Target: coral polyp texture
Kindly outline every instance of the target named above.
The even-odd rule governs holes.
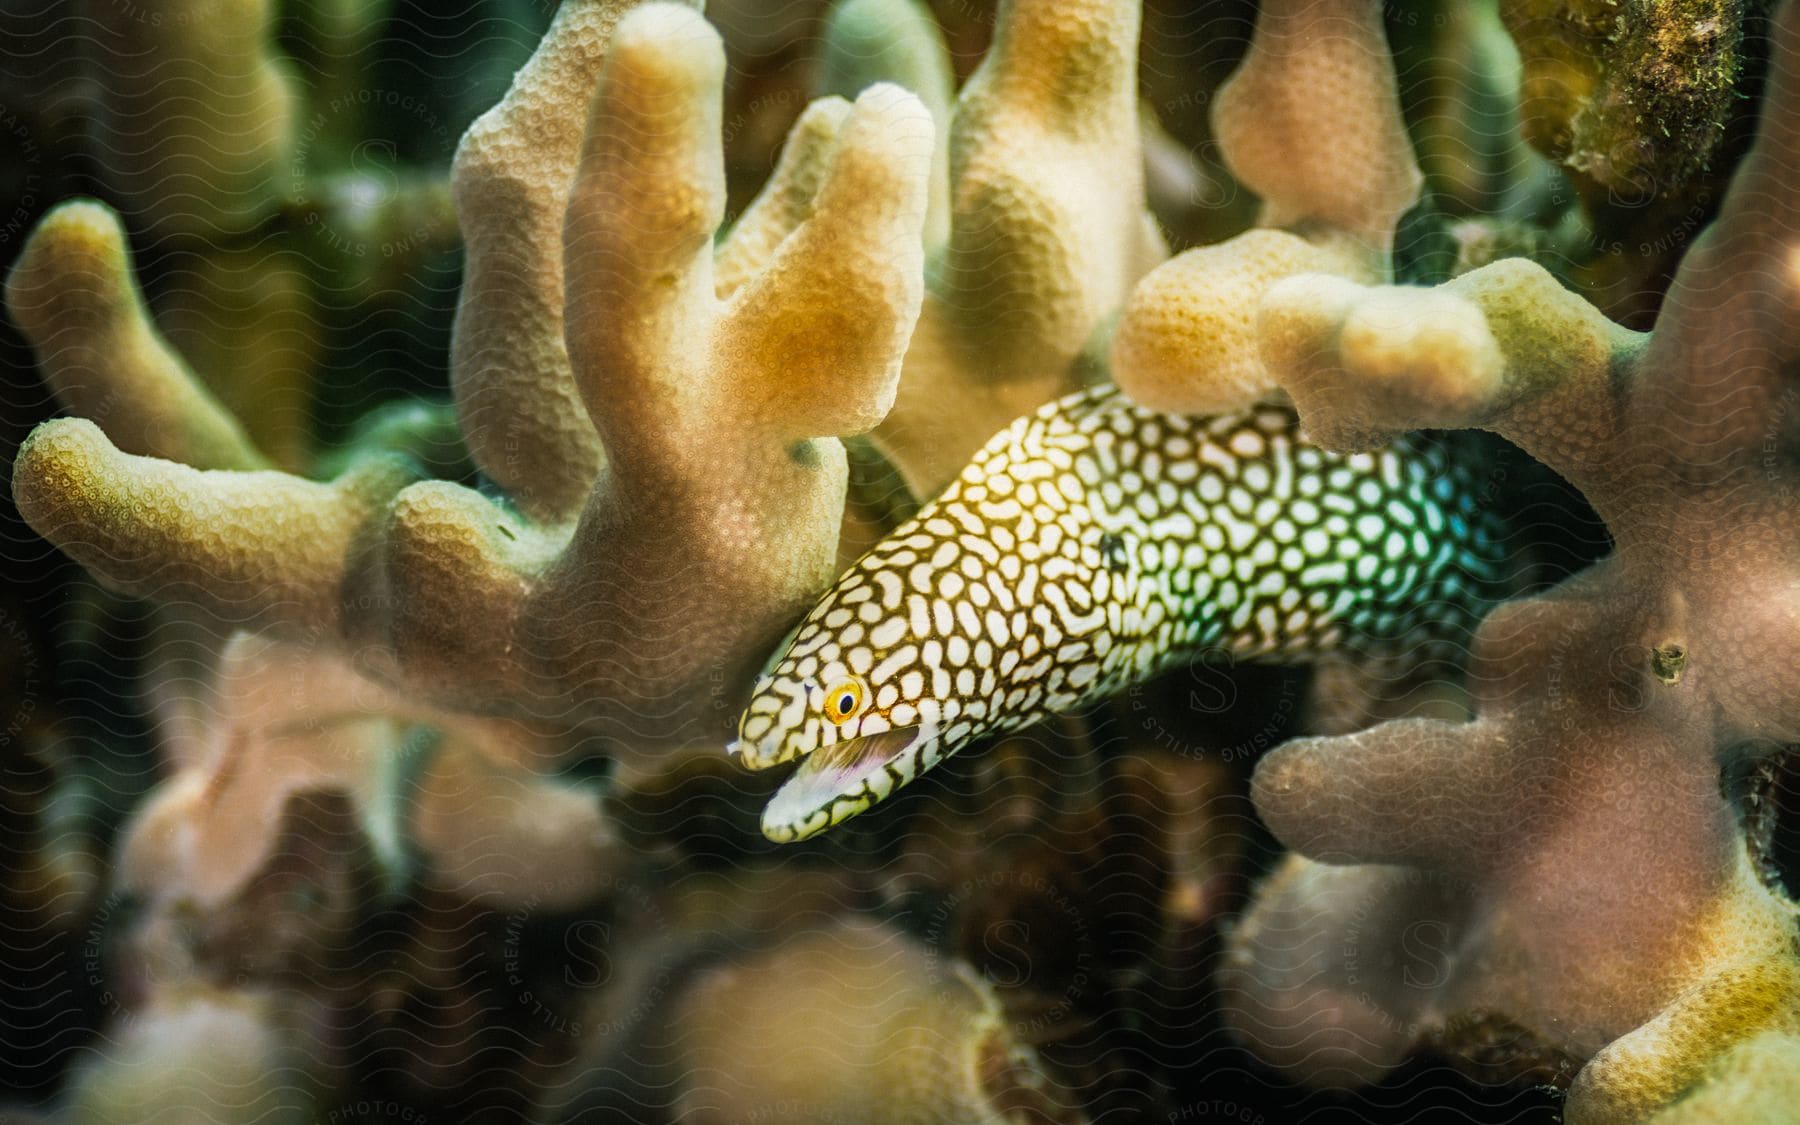
[[[1625,332],[1529,261],[1500,261],[1431,289],[1372,286],[1322,274],[1288,278],[1264,292],[1254,314],[1257,353],[1318,441],[1351,450],[1415,427],[1480,427],[1501,434],[1576,485],[1608,525],[1614,549],[1605,560],[1542,595],[1503,606],[1479,628],[1471,655],[1472,721],[1396,720],[1347,736],[1295,740],[1258,765],[1252,796],[1272,831],[1299,854],[1266,884],[1235,936],[1228,980],[1239,1028],[1269,1060],[1305,1076],[1374,1078],[1426,1033],[1481,1035],[1484,1022],[1503,1019],[1547,1047],[1587,1061],[1569,1093],[1568,1121],[1637,1121],[1734,1068],[1719,1057],[1763,1033],[1791,1032],[1797,1015],[1794,904],[1759,871],[1761,841],[1745,834],[1755,798],[1729,779],[1800,735],[1789,667],[1797,636],[1793,387],[1795,97],[1800,65],[1800,12],[1786,4],[1776,18],[1772,77],[1758,138],[1713,223],[1688,252],[1651,333]],[[1429,974],[1369,954],[1431,932]]]
[[[1144,197],[1141,136],[1135,80],[1139,6],[1131,0],[1073,0],[1064,4],[1011,4],[987,53],[948,111],[948,174],[932,182],[949,197],[932,205],[946,215],[947,231],[929,245],[924,304],[908,349],[896,403],[874,434],[875,442],[921,499],[948,485],[985,441],[1018,416],[1083,383],[1081,357],[1136,280],[1168,254]],[[912,6],[892,0],[865,0],[845,7],[836,17],[845,52],[890,56],[936,86],[935,77],[917,57],[932,48]],[[842,66],[848,86],[884,71],[866,63]]]
[[[750,226],[765,254],[719,293],[712,236],[724,217],[718,107],[725,62],[718,38],[698,15],[659,5],[629,15],[607,42],[621,4],[570,5],[500,107],[476,124],[459,155],[454,183],[476,253],[457,320],[454,383],[476,463],[520,493],[513,505],[445,481],[408,482],[397,467],[365,460],[329,483],[234,472],[238,465],[175,464],[122,448],[87,421],[49,423],[19,450],[14,489],[24,518],[114,587],[190,602],[236,626],[336,638],[381,676],[453,706],[575,723],[610,718],[639,738],[679,737],[720,719],[708,678],[739,679],[833,571],[847,476],[840,436],[866,432],[886,414],[919,302],[931,118],[917,99],[890,85],[870,88],[853,107],[822,106],[834,135],[805,217],[755,212],[786,227],[777,240]],[[33,271],[14,276],[12,304],[25,305],[43,291]],[[546,117],[580,143],[533,143]],[[120,298],[92,315],[142,319],[139,306]],[[64,208],[38,236],[51,238],[74,221]],[[52,365],[67,356],[26,326]],[[140,325],[119,330],[154,347],[154,334]],[[586,477],[585,494],[571,499],[569,475]],[[87,389],[117,373],[88,371]]]
[[[19,1059],[0,1118],[55,1121],[1009,1122],[1370,1120],[1778,1122],[1799,1114],[1800,944],[1790,750],[1800,739],[1800,4],[1230,0],[1146,10],[1135,0],[789,0],[481,2],[452,16],[418,5],[48,1],[0,11],[0,225],[16,582],[0,583],[0,750],[0,1050]],[[787,783],[742,769],[801,759]]]
[[[1402,213],[1416,201],[1421,182],[1400,117],[1396,86],[1376,11],[1361,2],[1264,4],[1248,56],[1216,96],[1214,119],[1222,154],[1235,175],[1262,200],[1257,227],[1222,243],[1187,251],[1153,272],[1132,294],[1112,344],[1113,374],[1127,394],[1144,405],[1176,412],[1214,412],[1240,408],[1271,392],[1274,385],[1254,345],[1254,302],[1274,281],[1298,273],[1328,272],[1367,281],[1391,281],[1394,228]]]

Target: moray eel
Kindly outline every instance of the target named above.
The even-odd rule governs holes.
[[[1111,385],[1066,396],[1021,419],[991,439],[950,488],[851,567],[808,615],[758,679],[731,749],[752,769],[803,759],[764,811],[763,831],[776,842],[804,839],[862,812],[972,741],[1080,707],[1208,652],[1237,659],[1299,662],[1329,650],[1372,651],[1457,637],[1474,624],[1496,574],[1497,528],[1475,502],[1465,463],[1437,439],[1410,437],[1374,452],[1335,455],[1306,442],[1293,411],[1273,404],[1212,418],[1169,415],[1138,407]]]

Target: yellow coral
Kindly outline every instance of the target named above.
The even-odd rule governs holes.
[[[505,98],[472,124],[458,147],[451,184],[465,241],[465,276],[459,302],[450,373],[462,427],[475,462],[531,514],[563,519],[579,511],[603,462],[600,443],[576,393],[564,340],[563,218],[592,99],[615,25],[630,5],[621,3],[571,3],[560,6],[540,48],[517,74]]]
[[[1218,95],[1213,123],[1231,171],[1263,199],[1259,227],[1221,244],[1189,250],[1152,272],[1132,291],[1111,346],[1112,374],[1128,395],[1147,406],[1172,412],[1209,413],[1239,408],[1269,393],[1275,386],[1255,347],[1254,312],[1258,298],[1281,278],[1322,272],[1364,281],[1387,279],[1395,224],[1417,197],[1420,179],[1400,116],[1397,91],[1376,7],[1353,0],[1282,0],[1262,6],[1249,55]]]
[[[587,1121],[602,1106],[631,1105],[633,1113],[669,1112],[675,1120],[704,1125],[768,1118],[845,1123],[915,1122],[948,1125],[1001,1125],[1029,1106],[1030,1120],[1077,1123],[1085,1117],[1059,1104],[1032,1051],[1013,1040],[992,990],[969,968],[885,924],[816,912],[827,903],[812,901],[807,909],[776,920],[777,939],[741,955],[697,969],[667,996],[662,976],[629,973],[640,989],[617,997],[614,1005],[632,1005],[637,1018],[621,1026],[601,1011],[601,1027],[631,1030],[632,1042],[620,1042],[616,1033],[596,1037],[593,1064],[569,1076],[573,1096],[548,1121]],[[644,1041],[666,1043],[674,1055],[672,1084],[615,1086],[643,1063],[636,1058]],[[715,928],[727,904],[709,903],[705,922]],[[626,1052],[617,1062],[607,1057],[614,1049]]]
[[[729,296],[717,295],[712,238],[724,208],[718,117],[723,60],[716,34],[690,10],[607,1],[571,5],[505,103],[474,130],[459,162],[459,193],[485,210],[470,295],[458,316],[458,395],[476,456],[497,479],[536,481],[518,495],[525,519],[469,489],[437,481],[414,484],[380,457],[361,461],[335,483],[195,468],[122,454],[91,422],[53,422],[23,447],[14,488],[27,519],[117,587],[185,600],[237,626],[287,628],[387,650],[365,666],[460,708],[499,709],[571,723],[602,715],[648,737],[686,737],[728,722],[729,706],[705,689],[713,675],[734,683],[834,571],[847,472],[839,436],[864,432],[886,413],[922,291],[925,184],[932,151],[932,122],[918,100],[888,85],[871,88],[843,113],[804,217],[762,208],[750,241],[721,251],[734,270]],[[591,109],[585,68],[616,21]],[[565,141],[526,153],[546,116]],[[526,276],[509,273],[508,235],[519,231]],[[589,493],[575,510],[568,499],[571,474]],[[108,390],[124,372],[105,371],[93,381]]]
[[[1119,306],[1132,285],[1168,253],[1145,204],[1135,85],[1139,5],[1131,0],[1010,0],[1002,6],[993,45],[957,99],[949,128],[947,192],[948,237],[931,249],[925,303],[910,346],[894,409],[875,432],[876,445],[896,465],[916,497],[938,493],[986,440],[1016,417],[1079,385],[1076,361]]]
[[[78,201],[55,208],[36,228],[8,277],[5,294],[7,312],[33,346],[43,375],[60,402],[81,417],[105,422],[112,439],[124,452],[173,460],[208,469],[256,469],[269,467],[234,417],[222,408],[150,323],[118,218],[102,204]]]
[[[87,20],[99,58],[94,71],[101,111],[96,117],[98,154],[131,214],[166,233],[204,237],[243,230],[265,215],[282,199],[293,138],[294,97],[282,65],[272,49],[272,0],[158,0],[147,10],[124,13],[98,5]]]

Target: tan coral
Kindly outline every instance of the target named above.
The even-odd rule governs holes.
[[[721,244],[714,266],[715,287],[720,297],[729,297],[761,270],[787,236],[810,216],[830,165],[831,155],[851,107],[849,101],[837,96],[823,96],[809,104],[795,123],[766,186],[735,223],[727,239]]]
[[[268,214],[283,196],[293,137],[294,96],[274,48],[272,0],[154,0],[146,9],[126,12],[104,3],[83,3],[96,57],[93,69],[99,101],[97,154],[130,214],[167,234],[206,236],[244,229]]]
[[[505,905],[526,901],[564,908],[587,900],[609,887],[624,859],[601,817],[597,795],[542,777],[555,746],[510,723],[444,714],[398,697],[359,674],[335,651],[240,634],[224,650],[211,707],[195,706],[177,721],[168,755],[181,765],[135,814],[123,833],[118,870],[119,885],[161,902],[215,910],[239,894],[270,861],[285,807],[294,796],[321,789],[349,794],[378,852],[396,864],[406,840],[417,844],[430,867],[427,880],[467,898]],[[399,758],[423,759],[408,771]]]
[[[1311,418],[1312,433],[1332,445],[1366,449],[1411,429],[1452,425],[1468,419],[1483,422],[1505,409],[1518,409],[1531,417],[1518,428],[1529,452],[1555,464],[1591,441],[1596,426],[1616,427],[1615,408],[1604,392],[1615,363],[1641,345],[1641,335],[1616,326],[1586,302],[1561,287],[1543,268],[1523,259],[1505,259],[1431,289],[1369,288],[1334,277],[1311,275],[1287,280],[1269,292],[1258,313],[1260,356],[1285,374],[1284,388]],[[1357,383],[1343,380],[1331,354],[1315,346],[1325,333],[1360,374]],[[1599,472],[1610,469],[1605,457],[1592,459]]]
[[[1254,348],[1254,297],[1282,278],[1304,273],[1325,272],[1368,278],[1370,265],[1357,255],[1332,246],[1321,246],[1280,230],[1252,230],[1220,244],[1186,251],[1144,278],[1131,294],[1112,343],[1112,374],[1129,396],[1145,406],[1174,413],[1212,413],[1238,408],[1271,391],[1273,381]]]
[[[832,573],[846,477],[842,445],[824,434],[854,434],[874,424],[889,403],[901,348],[917,306],[924,175],[930,152],[930,123],[917,101],[885,86],[866,92],[843,125],[827,177],[807,219],[781,243],[759,274],[724,302],[715,296],[711,236],[723,205],[717,117],[722,60],[711,32],[699,18],[656,7],[628,18],[613,46],[571,201],[566,235],[569,347],[579,389],[608,452],[608,470],[556,561],[508,557],[524,539],[475,496],[430,484],[402,494],[395,508],[388,570],[400,603],[392,640],[403,660],[439,688],[478,689],[500,662],[500,683],[555,717],[567,706],[601,707],[647,735],[694,716],[721,723],[724,710],[703,687],[709,675],[734,682]],[[504,600],[473,616],[465,609],[468,589],[495,589]],[[494,650],[494,621],[518,621],[511,658]]]
[[[929,207],[924,233],[927,247],[941,246],[949,235],[949,130],[942,127],[950,121],[955,105],[954,80],[946,45],[930,11],[918,0],[845,0],[832,7],[824,34],[824,50],[818,87],[820,94],[853,99],[861,90],[878,81],[892,81],[920,97],[938,124],[928,197]]]
[[[545,1121],[587,1121],[605,1108],[628,1104],[634,1116],[702,1125],[765,1119],[872,1124],[891,1121],[992,1125],[1019,1120],[1077,1123],[1086,1119],[1047,1078],[1033,1052],[1016,1041],[989,986],[968,966],[887,925],[860,918],[767,872],[751,887],[729,886],[706,902],[701,924],[751,947],[726,959],[693,955],[686,969],[672,971],[667,961],[690,947],[677,933],[656,934],[615,977],[622,987],[589,1017],[601,1031],[590,1044],[588,1059],[565,1078],[571,1095]],[[771,916],[755,908],[755,896],[787,896],[787,914]]]
[[[724,208],[718,120],[723,61],[716,36],[693,12],[656,4],[618,18],[627,5],[610,0],[564,15],[509,100],[465,148],[460,174],[467,191],[507,188],[506,159],[553,108],[559,125],[588,90],[573,78],[606,26],[618,22],[586,124],[572,183],[556,191],[552,168],[526,167],[537,184],[508,215],[536,229],[568,199],[560,256],[533,235],[534,272],[521,282],[497,259],[458,319],[458,335],[492,341],[526,331],[527,376],[484,398],[479,363],[465,363],[458,395],[484,401],[473,446],[493,469],[508,444],[496,402],[532,420],[571,395],[584,405],[609,459],[573,523],[557,515],[567,486],[550,479],[515,512],[475,491],[439,481],[411,485],[380,457],[364,458],[334,484],[193,468],[123,455],[89,422],[52,422],[21,449],[14,489],[29,520],[118,588],[185,599],[230,622],[364,646],[364,668],[460,709],[498,710],[570,724],[602,719],[647,738],[691,738],[727,726],[731,708],[712,684],[737,685],[796,613],[834,573],[847,466],[839,436],[867,431],[887,410],[920,297],[931,120],[917,100],[888,85],[867,90],[844,115],[808,210],[777,240],[760,224],[761,249],[725,248],[736,271],[759,267],[727,296],[716,295],[712,238]],[[569,366],[559,370],[544,286],[561,276]],[[531,453],[576,459],[558,470],[593,474],[592,449],[557,438]]]
[[[525,518],[470,491],[431,481],[406,489],[356,533],[296,546],[262,534],[225,571],[261,570],[278,588],[315,583],[309,596],[282,596],[284,612],[183,588],[183,594],[242,625],[281,624],[388,648],[384,675],[460,705],[584,721],[601,712],[638,734],[687,738],[731,709],[697,685],[735,681],[833,570],[845,470],[837,441],[883,419],[925,272],[932,278],[929,323],[913,338],[897,408],[876,440],[917,486],[907,449],[949,471],[991,430],[1075,380],[1073,362],[1132,280],[1163,252],[1142,206],[1132,85],[1135,6],[1118,0],[1073,6],[1026,1],[1007,11],[994,50],[959,102],[950,156],[949,238],[925,271],[911,246],[927,206],[914,198],[934,148],[919,103],[872,89],[845,118],[830,102],[808,114],[780,174],[720,251],[716,275],[703,234],[718,221],[715,77],[656,51],[710,49],[672,23],[656,49],[643,44],[643,74],[611,50],[577,183],[559,184],[590,59],[624,3],[572,4],[502,106],[475,128],[459,159],[458,184],[478,247],[457,328],[457,394],[471,449]],[[53,534],[116,585],[140,590],[202,544],[174,533],[126,554],[111,531],[83,549],[82,520],[106,527],[139,467],[55,429],[28,446],[18,481]],[[262,520],[253,483],[176,473],[154,493],[225,524]],[[380,612],[345,614],[317,565],[286,565],[353,537],[352,554],[330,577],[332,589],[376,602]],[[614,132],[640,130],[670,139],[661,164]],[[578,511],[570,482],[593,476],[602,447],[610,460]],[[572,192],[561,254],[545,221]],[[618,202],[619,222],[596,221],[582,193]],[[38,466],[61,465],[56,498],[31,481]],[[72,457],[113,482],[73,487]],[[598,446],[567,405],[578,398],[597,422]],[[916,43],[908,73],[930,77],[929,50]],[[692,210],[634,212],[645,200],[676,200]],[[319,496],[348,523],[369,513]],[[647,651],[648,636],[682,635],[683,643]],[[678,294],[664,301],[650,277],[676,280]],[[734,421],[723,430],[708,416],[724,408]]]
[[[1695,1086],[1733,1045],[1791,1025],[1799,1008],[1795,905],[1759,877],[1731,780],[1747,761],[1800,737],[1800,688],[1792,674],[1800,629],[1793,480],[1798,473],[1792,232],[1799,217],[1781,178],[1795,158],[1800,9],[1787,3],[1778,15],[1774,73],[1758,145],[1738,172],[1720,218],[1689,252],[1652,334],[1622,331],[1529,263],[1499,261],[1433,290],[1361,286],[1333,276],[1297,277],[1270,288],[1257,310],[1262,355],[1317,440],[1361,448],[1412,427],[1483,427],[1507,437],[1581,488],[1614,533],[1614,555],[1542,596],[1502,606],[1477,633],[1469,677],[1476,704],[1473,721],[1399,720],[1347,736],[1290,742],[1260,763],[1252,795],[1276,835],[1303,855],[1266,886],[1236,939],[1228,979],[1241,1027],[1264,1055],[1304,1076],[1370,1078],[1391,1066],[1422,1033],[1471,1027],[1484,1012],[1508,1018],[1552,1049],[1591,1060],[1569,1094],[1569,1122],[1636,1121]],[[1400,943],[1424,926],[1456,957],[1403,973],[1347,954],[1357,943]]]
[[[1800,1030],[1800,976],[1792,948],[1773,941],[1763,957],[1719,964],[1720,950],[1704,977],[1644,1025],[1608,1045],[1582,1070],[1570,1092],[1570,1105],[1582,1120],[1633,1121],[1664,1118],[1658,1111],[1669,1106],[1669,1116],[1681,1120],[1684,1097],[1690,1099],[1686,1119],[1703,1121],[1733,1100],[1745,1107],[1761,1106],[1763,1113],[1712,1120],[1750,1121],[1768,1119],[1784,1088],[1793,1089],[1793,1078],[1779,1079],[1769,1072],[1774,1061],[1793,1057],[1795,1036]]]
[[[933,202],[933,213],[948,212],[947,237],[931,247],[926,296],[893,411],[875,432],[877,446],[898,468],[916,497],[930,497],[957,474],[982,443],[1021,414],[1081,384],[1076,361],[1105,327],[1133,283],[1168,253],[1145,205],[1135,83],[1139,6],[1131,0],[1008,0],[998,14],[993,45],[955,103],[948,126],[948,204]],[[847,85],[881,74],[935,86],[934,68],[919,59],[930,50],[915,6],[903,0],[861,3],[831,24],[828,53],[895,56],[894,64],[839,68]]]
[[[87,1125],[177,1125],[197,1121],[235,1125],[297,1125],[317,1119],[316,1090],[299,1039],[280,1003],[269,994],[226,991],[192,982],[162,989],[121,1028],[103,1056],[89,1062],[77,1075],[62,1119]]]
[[[523,903],[551,910],[574,909],[602,898],[615,889],[630,856],[603,815],[595,787],[567,783],[494,759],[491,727],[439,715],[440,728],[410,792],[401,795],[407,818],[403,828],[429,861],[428,881],[465,899],[503,908]],[[540,747],[514,735],[530,757]]]
[[[1788,1118],[1800,1097],[1800,1032],[1767,1032],[1746,1041],[1723,1054],[1683,1098],[1648,1120],[1657,1125],[1777,1125]]]
[[[758,1109],[781,1110],[793,1118],[844,1122],[901,1120],[997,1124],[1005,1120],[989,1083],[1007,1072],[1013,1047],[991,992],[966,968],[938,964],[929,952],[896,932],[865,923],[849,923],[798,934],[779,950],[701,979],[679,1005],[672,1031],[687,1050],[686,1089],[680,1104],[679,1119],[697,1124],[740,1120]]]
[[[255,469],[268,467],[235,418],[218,403],[151,324],[117,216],[102,204],[77,201],[57,207],[36,227],[6,281],[6,311],[34,348],[41,372],[59,401],[78,416],[105,423],[114,443],[124,452],[173,460],[207,469]]]
[[[384,458],[369,459],[328,485],[273,471],[198,470],[176,462],[121,453],[100,428],[86,419],[57,419],[38,428],[20,448],[14,471],[14,499],[28,522],[116,589],[177,604],[190,603],[228,622],[308,629],[338,618],[359,539],[367,524],[414,475],[404,466]]]
[[[477,465],[534,516],[566,519],[578,513],[603,462],[599,440],[577,394],[564,341],[563,219],[593,95],[615,25],[630,5],[621,3],[573,3],[561,5],[540,49],[516,75],[506,97],[472,124],[459,144],[451,183],[465,240],[466,265],[453,342],[451,377],[462,427]]]
[[[576,357],[526,373],[600,415],[615,458],[608,471],[547,441],[533,455],[570,458],[589,498],[567,505],[555,480],[520,499],[525,519],[469,488],[417,480],[417,467],[381,450],[406,434],[371,435],[328,483],[275,472],[146,318],[116,217],[99,204],[67,204],[46,218],[6,293],[66,407],[96,416],[50,422],[26,442],[15,465],[14,496],[41,528],[115,587],[163,601],[185,656],[177,674],[162,676],[173,777],[140,809],[121,844],[120,879],[163,912],[228,910],[272,864],[285,809],[319,789],[346,793],[388,874],[409,874],[410,851],[423,854],[425,883],[489,905],[570,908],[602,898],[625,857],[589,791],[542,776],[572,742],[568,728],[607,707],[629,727],[681,739],[731,719],[729,692],[794,610],[834,573],[844,495],[844,451],[830,433],[866,431],[887,409],[922,286],[924,189],[933,128],[918,102],[889,86],[817,107],[769,194],[795,206],[756,208],[719,252],[736,273],[714,283],[711,238],[722,212],[718,110],[723,64],[716,38],[690,11],[656,5],[631,17],[600,78],[544,88],[542,66],[520,79],[538,101],[475,138],[526,149],[547,115],[560,116],[570,140],[563,185],[531,199],[528,218],[553,247],[523,287],[554,314],[552,352],[562,356],[563,307],[577,314]],[[590,71],[627,3],[574,3],[544,50]],[[514,291],[465,304],[458,334],[541,344],[544,325],[521,313],[516,277]],[[444,634],[475,647],[483,664],[437,680]],[[637,652],[658,676],[650,705],[608,688],[638,669]],[[509,719],[451,714],[430,702],[431,692],[458,710],[506,710],[550,720],[529,730]],[[215,671],[186,661],[236,626],[256,630],[226,646]],[[488,399],[528,415],[531,384]],[[590,658],[598,632],[612,631],[617,659]],[[563,291],[565,205],[580,196],[568,222],[570,294]],[[643,614],[696,612],[675,631]],[[616,225],[632,202],[671,205]],[[666,299],[664,281],[677,272],[689,280]],[[688,635],[687,648],[647,638]]]
[[[1214,107],[1214,127],[1231,172],[1263,200],[1258,228],[1220,244],[1186,251],[1151,273],[1132,291],[1111,346],[1112,375],[1130,397],[1151,408],[1183,413],[1211,413],[1241,407],[1269,393],[1275,384],[1256,351],[1254,313],[1258,297],[1281,278],[1321,272],[1362,281],[1387,280],[1395,225],[1417,196],[1421,178],[1409,147],[1377,6],[1356,0],[1283,0],[1262,5],[1249,56],[1220,91]]]
[[[197,707],[176,719],[167,755],[182,766],[137,811],[123,833],[117,874],[120,886],[153,897],[214,907],[239,891],[269,859],[285,804],[293,794],[314,788],[363,788],[365,763],[398,740],[397,721],[380,711],[381,690],[339,661],[322,660],[300,648],[243,635],[227,648],[219,675],[217,714],[200,715]]]

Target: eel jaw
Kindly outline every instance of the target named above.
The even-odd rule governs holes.
[[[786,843],[807,839],[868,809],[918,776],[919,764],[940,738],[935,726],[906,726],[836,743],[809,754],[771,799],[762,816],[762,833],[773,842]]]

